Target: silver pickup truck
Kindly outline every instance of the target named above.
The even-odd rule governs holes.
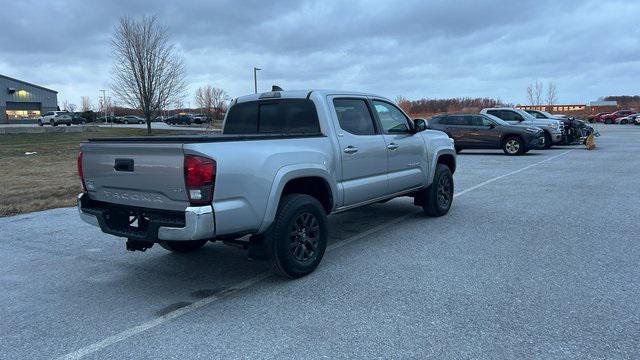
[[[313,271],[322,259],[328,240],[327,215],[401,196],[408,196],[430,216],[443,216],[451,206],[454,191],[453,174],[456,169],[456,156],[452,140],[444,133],[427,129],[423,119],[412,120],[390,100],[375,95],[355,92],[314,91],[275,91],[241,97],[233,101],[225,118],[222,134],[182,136],[97,139],[81,143],[78,168],[84,190],[77,199],[81,219],[100,228],[103,232],[127,239],[127,249],[144,251],[156,243],[171,251],[190,252],[199,249],[209,241],[221,241],[245,247],[253,259],[268,259],[277,273],[292,278],[301,277]]]

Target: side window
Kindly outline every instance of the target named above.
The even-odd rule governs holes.
[[[444,125],[451,125],[451,118],[447,116],[442,116],[444,117],[435,118],[433,119],[437,119],[437,123]]]
[[[375,135],[376,132],[372,118],[366,103],[364,99],[334,99],[333,101],[340,127],[345,131],[355,135]]]
[[[501,111],[497,110],[488,110],[487,113],[494,116],[504,119],[502,116]]]
[[[382,128],[385,133],[403,133],[410,131],[406,116],[397,108],[389,103],[374,100],[373,102],[375,110],[378,115]]]
[[[478,127],[485,126],[484,122],[484,118],[483,118],[479,116],[468,115],[464,117],[469,121],[471,126],[475,126]]]

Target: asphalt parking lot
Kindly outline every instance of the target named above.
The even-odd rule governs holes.
[[[602,126],[597,151],[586,151],[583,146],[559,147],[518,157],[505,157],[501,151],[465,151],[459,156],[454,205],[448,217],[426,219],[406,197],[330,217],[331,246],[317,272],[293,282],[269,275],[266,263],[246,261],[246,252],[215,243],[192,255],[176,255],[156,246],[145,253],[125,251],[123,242],[79,221],[74,208],[57,209],[0,219],[0,359],[78,358],[429,358],[638,358],[640,354],[640,174],[640,126]]]

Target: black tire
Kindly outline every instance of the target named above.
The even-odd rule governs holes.
[[[418,196],[422,196],[424,197],[421,202],[423,210],[426,215],[433,217],[439,217],[447,214],[452,204],[454,192],[454,185],[452,173],[448,166],[442,164],[438,164],[435,173],[433,183],[426,189],[422,191]]]
[[[71,123],[67,123],[66,126],[71,126]]]
[[[44,126],[43,122],[40,120],[38,120],[38,126],[42,127],[43,126]]]
[[[510,136],[505,138],[503,142],[502,148],[504,153],[508,155],[513,156],[522,154],[525,149],[524,143],[520,137],[514,136]]]
[[[626,120],[622,120],[621,119],[620,124],[624,125],[628,124],[628,121]]]
[[[290,194],[282,198],[274,221],[268,235],[271,248],[271,264],[273,271],[279,275],[290,278],[299,278],[309,274],[315,270],[321,261],[327,246],[328,236],[327,216],[320,202],[313,197],[303,194]]]
[[[142,124],[145,122],[142,121],[138,121],[138,124]]]
[[[551,148],[552,144],[552,139],[550,135],[546,132],[544,132],[544,140],[545,138],[544,148],[547,149]]]
[[[609,119],[607,119],[603,122],[606,124],[612,124],[612,121]]]
[[[203,240],[179,241],[158,241],[159,245],[165,249],[173,252],[182,253],[190,253],[200,249],[209,241],[205,239]]]
[[[463,148],[459,146],[455,146],[455,150],[456,154],[460,153],[463,149]]]

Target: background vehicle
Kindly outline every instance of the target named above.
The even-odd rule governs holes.
[[[623,124],[633,124],[638,116],[640,116],[640,113],[636,113],[622,117],[618,119],[618,123]]]
[[[204,115],[194,115],[190,118],[192,118],[193,123],[200,124],[206,123],[207,121],[207,117]]]
[[[118,123],[120,122],[120,118],[115,116],[100,116],[102,117],[98,117],[96,121],[98,122],[107,123]]]
[[[522,155],[532,149],[544,147],[544,132],[538,127],[512,125],[492,115],[474,114],[445,114],[432,117],[428,122],[430,129],[442,131],[454,139],[456,152],[466,149],[502,149],[508,155]]]
[[[544,111],[532,110],[524,110],[528,113],[539,119],[555,119],[562,122],[564,131],[563,134],[563,144],[568,145],[583,142],[589,134],[593,133],[593,128],[588,125],[584,121],[563,115],[554,114],[554,115]]]
[[[175,125],[188,125],[192,124],[193,121],[191,117],[187,115],[176,115],[168,118],[164,121],[168,124]]]
[[[563,142],[564,128],[562,122],[556,119],[538,119],[524,110],[506,107],[501,108],[486,108],[481,110],[481,114],[489,114],[497,117],[513,125],[524,125],[538,127],[544,131],[545,139],[545,148],[549,148],[554,144],[559,144]]]
[[[156,243],[169,250],[179,252],[195,251],[212,239],[247,247],[251,258],[269,259],[278,274],[296,278],[312,272],[322,259],[328,236],[326,215],[401,196],[409,196],[430,216],[443,216],[449,211],[453,197],[453,174],[456,168],[456,158],[452,140],[442,132],[427,130],[424,120],[411,120],[391,101],[375,95],[352,92],[306,91],[275,91],[250,95],[234,100],[226,116],[222,135],[203,135],[106,139],[97,139],[82,143],[77,165],[85,191],[79,198],[79,211],[83,220],[100,227],[103,232],[127,238],[127,249],[144,250]],[[237,239],[248,234],[252,236],[248,242]]]
[[[126,124],[143,124],[145,123],[145,119],[141,117],[134,115],[124,115],[120,120],[121,123]]]
[[[41,116],[38,120],[38,125],[41,126],[48,124],[52,126],[57,126],[61,124],[69,126],[72,124],[72,118],[70,113],[66,111],[50,111]]]
[[[635,112],[628,110],[620,110],[609,114],[603,115],[600,117],[600,121],[605,123],[606,124],[617,124],[621,123],[619,119],[635,113]]]
[[[72,123],[76,125],[80,125],[85,124],[89,121],[88,120],[78,114],[73,114],[72,117]]]
[[[606,112],[601,112],[594,115],[588,117],[587,119],[590,123],[601,122],[601,117],[610,113]]]

